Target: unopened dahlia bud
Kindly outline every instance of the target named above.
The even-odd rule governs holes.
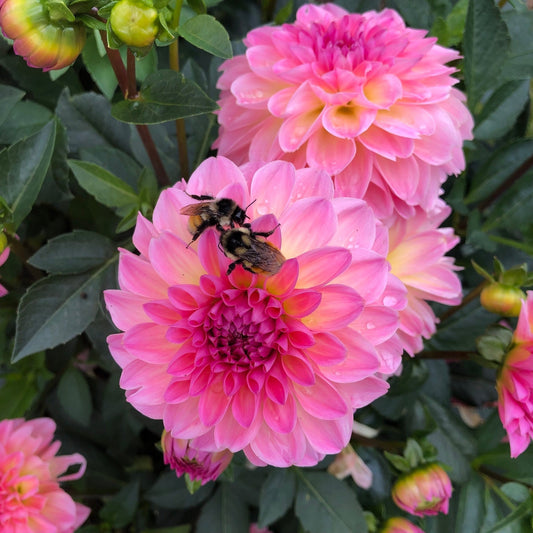
[[[80,53],[85,43],[86,37],[85,27],[75,20],[74,16],[66,6],[58,7],[58,2],[49,5],[45,0],[0,0],[0,27],[4,36],[13,40],[13,49],[16,54],[23,57],[30,67],[41,68],[45,71],[61,69],[73,63]]]
[[[378,533],[424,533],[424,531],[406,519],[402,517],[395,517],[388,519]]]
[[[480,295],[480,304],[487,310],[498,315],[510,317],[519,315],[522,303],[525,298],[525,293],[518,287],[506,285],[498,282],[489,285],[483,289]]]
[[[397,506],[415,516],[429,516],[436,515],[440,512],[447,514],[448,512],[449,500],[452,493],[452,487],[451,482],[447,474],[441,466],[437,463],[429,463],[418,467],[410,472],[399,477],[392,489],[392,497]]]
[[[199,450],[190,445],[190,440],[173,438],[167,431],[163,431],[161,442],[164,455],[164,462],[170,466],[176,473],[179,478],[186,473],[191,481],[198,481],[202,485],[217,478],[224,471],[231,461],[233,453],[226,449],[218,452],[208,452]]]
[[[150,0],[145,1],[141,0],[120,0],[112,9],[109,19],[112,31],[126,45],[140,48],[150,46],[154,41],[159,30],[158,17],[158,12],[153,6]]]

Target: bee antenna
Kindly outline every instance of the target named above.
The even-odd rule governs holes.
[[[246,213],[247,209],[257,201],[257,199],[254,199],[253,201],[248,204],[244,210],[245,212],[245,218],[250,218]]]

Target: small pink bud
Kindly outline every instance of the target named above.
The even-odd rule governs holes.
[[[394,517],[387,520],[380,531],[380,533],[424,533],[424,531],[406,519],[402,517]]]
[[[449,502],[452,492],[452,487],[451,482],[447,474],[439,464],[435,463],[429,463],[421,466],[410,472],[399,477],[392,489],[392,498],[398,507],[416,516],[429,516],[436,515],[441,512],[447,515]]]
[[[191,481],[200,481],[202,486],[209,481],[214,480],[224,471],[231,461],[233,453],[226,449],[216,452],[208,452],[199,450],[191,446],[189,440],[173,438],[170,433],[163,431],[161,442],[163,450],[165,464],[169,464],[171,468],[176,471],[178,478],[187,473]]]

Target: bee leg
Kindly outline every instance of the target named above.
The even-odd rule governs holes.
[[[267,237],[273,234],[276,229],[280,226],[279,222],[277,226],[276,226],[271,230],[267,232],[254,232],[254,236],[258,236]]]
[[[188,196],[194,199],[199,201],[214,200],[214,197],[207,195],[197,195],[186,193]]]
[[[228,277],[231,274],[238,264],[242,264],[240,260],[236,260],[238,261],[235,261],[229,265],[226,273]]]
[[[203,221],[197,228],[191,240],[186,247],[187,248],[195,241],[196,241],[203,232],[204,231],[210,226],[209,221],[208,219],[207,221]]]

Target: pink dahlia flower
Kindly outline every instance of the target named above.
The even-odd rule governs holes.
[[[452,487],[451,482],[447,474],[439,464],[435,463],[429,463],[418,467],[410,472],[399,477],[392,489],[392,497],[397,506],[409,513],[418,516],[432,516],[441,513],[447,514],[452,491]]]
[[[255,523],[254,523],[250,525],[249,533],[273,533],[267,528],[259,528],[257,524]]]
[[[198,450],[191,446],[189,441],[186,440],[173,438],[167,431],[164,431],[161,440],[164,456],[164,463],[169,465],[176,472],[177,476],[188,475],[191,481],[200,481],[202,485],[217,478],[227,467],[232,459],[233,453],[226,449],[218,452],[207,452]]]
[[[88,507],[74,502],[70,496],[60,488],[59,482],[81,478],[85,470],[86,461],[79,453],[66,456],[55,456],[60,447],[60,441],[52,441],[55,428],[55,422],[48,418],[40,418],[27,421],[20,418],[0,421],[0,532],[5,533],[72,533],[86,520],[90,512]],[[81,465],[76,474],[62,475],[71,465]]]
[[[363,200],[334,198],[332,181],[325,172],[306,169],[296,171],[290,162],[273,162],[261,167],[247,179],[231,161],[221,157],[205,160],[188,181],[163,191],[154,209],[153,224],[139,214],[133,241],[141,255],[122,250],[119,266],[119,290],[106,290],[105,299],[115,325],[124,332],[108,337],[111,353],[123,370],[121,383],[131,404],[147,416],[162,419],[166,430],[175,438],[191,440],[191,446],[203,451],[242,450],[254,465],[314,465],[326,454],[338,453],[350,439],[354,409],[367,405],[389,388],[382,374],[394,372],[400,363],[401,345],[395,341],[399,311],[405,304],[405,289],[390,273],[384,254],[378,253],[387,234]],[[180,214],[182,207],[196,202],[188,194],[231,198],[240,206],[248,206],[247,214],[254,232],[276,231],[267,239],[286,258],[277,274],[253,274],[239,265],[228,275],[229,260],[220,249],[217,229],[207,228],[191,246],[187,216]]]
[[[528,291],[526,300],[522,304],[517,326],[513,336],[511,348],[506,355],[497,380],[498,404],[499,415],[509,438],[511,457],[517,457],[527,448],[533,436],[533,291]]]
[[[385,223],[389,228],[389,250],[387,258],[391,265],[392,273],[402,281],[407,289],[407,307],[400,312],[400,327],[397,334],[405,350],[412,356],[423,349],[423,338],[428,339],[435,333],[438,320],[427,301],[432,301],[447,305],[458,305],[462,298],[461,283],[456,271],[460,268],[454,265],[454,258],[444,255],[459,242],[459,238],[455,235],[452,228],[438,228],[451,212],[450,207],[440,200],[428,214],[418,207],[414,215],[406,220],[397,214],[387,219]]]
[[[465,106],[463,94],[452,86],[458,81],[451,76],[456,69],[445,64],[459,58],[457,51],[436,45],[436,38],[427,38],[425,30],[407,28],[399,15],[392,9],[353,15],[333,4],[315,5],[307,4],[298,9],[295,23],[255,28],[245,37],[246,53],[226,61],[221,65],[219,112],[220,134],[214,145],[219,153],[240,164],[250,160],[268,161],[282,159],[292,161],[297,168],[306,166],[322,168],[335,178],[337,195],[364,198],[376,209],[379,218],[390,215],[395,207],[408,216],[413,205],[431,208],[447,175],[460,173],[466,167],[461,145],[463,140],[472,138],[473,119]]]
[[[424,531],[406,519],[402,517],[394,517],[387,520],[380,531],[380,533],[424,533]]]

